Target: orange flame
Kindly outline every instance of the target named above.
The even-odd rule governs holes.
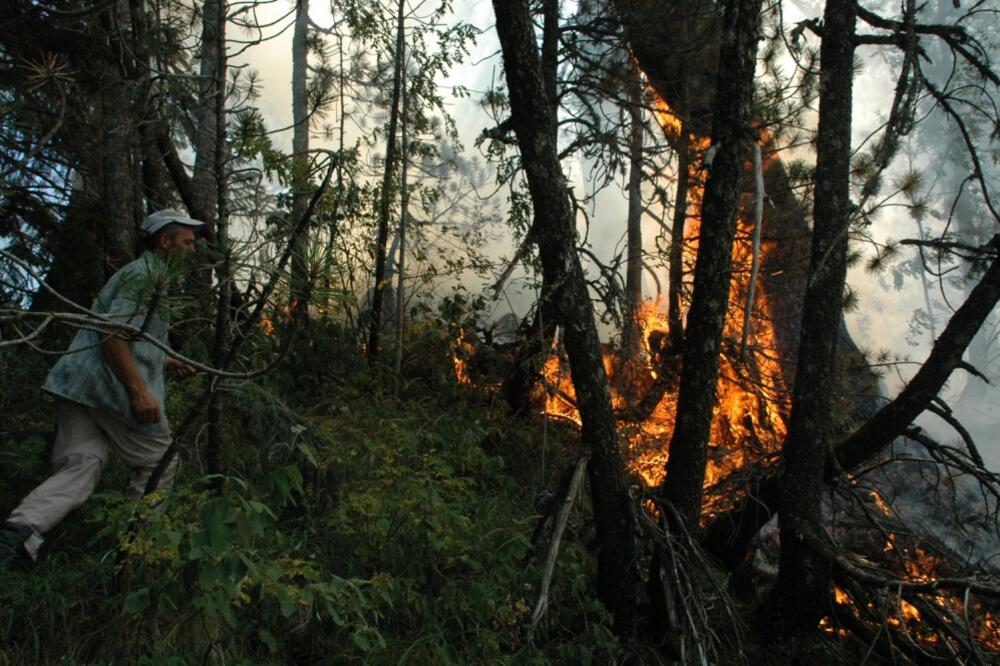
[[[451,352],[456,380],[460,383],[465,384],[472,384],[471,379],[469,374],[468,361],[474,350],[474,345],[468,340],[463,328],[460,328],[458,335],[451,343]]]
[[[710,441],[711,453],[705,480],[706,487],[711,486],[752,461],[757,461],[776,452],[786,433],[787,395],[783,373],[775,352],[776,337],[770,317],[771,307],[765,291],[757,288],[753,304],[747,358],[737,359],[732,352],[742,333],[743,315],[749,289],[753,223],[741,218],[733,252],[734,270],[730,290],[730,304],[725,326],[726,350],[722,355]],[[612,401],[616,411],[630,407],[635,397],[643,395],[664,372],[657,358],[663,350],[651,348],[651,340],[665,340],[668,325],[662,298],[643,303],[638,314],[643,333],[638,373],[615,373],[622,362],[610,349],[605,349],[604,363],[612,382]],[[662,483],[669,454],[667,445],[673,428],[676,410],[676,392],[667,391],[646,420],[623,429],[629,469],[651,487]],[[546,389],[543,413],[579,424],[581,419],[575,405],[575,393],[564,361],[554,349],[542,372]],[[692,271],[697,248],[700,209],[703,191],[703,172],[698,166],[698,160],[692,159],[688,174],[690,215],[686,225],[683,258],[687,274]],[[683,131],[683,124],[662,99],[655,98],[657,115],[666,132],[679,140]],[[688,135],[685,139],[696,156],[709,147],[709,138]],[[707,501],[707,512],[720,508]]]

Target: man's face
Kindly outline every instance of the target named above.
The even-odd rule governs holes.
[[[177,228],[168,233],[163,234],[160,238],[159,247],[164,257],[172,257],[179,258],[192,252],[195,250],[195,232],[191,227],[185,226],[178,226]]]

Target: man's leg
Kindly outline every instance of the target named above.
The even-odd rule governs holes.
[[[167,436],[148,435],[131,430],[123,423],[101,411],[91,409],[90,414],[107,434],[116,452],[130,470],[130,490],[134,500],[143,497],[146,483],[171,442],[171,438]],[[176,456],[171,464],[165,471],[158,483],[157,490],[167,494],[172,487],[178,464]]]
[[[9,516],[5,525],[6,531],[17,531],[28,536],[23,542],[24,551],[34,560],[43,541],[42,535],[61,521],[69,512],[83,504],[96,488],[103,468],[107,464],[109,443],[105,433],[88,413],[88,407],[63,399],[56,399],[57,429],[52,458],[53,474],[33,490]]]

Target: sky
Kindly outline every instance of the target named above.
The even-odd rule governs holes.
[[[927,356],[931,341],[928,335],[907,338],[908,325],[914,309],[923,305],[924,294],[918,280],[908,279],[897,291],[891,280],[874,278],[859,267],[851,271],[848,283],[859,299],[859,309],[847,315],[848,328],[858,345],[878,349],[886,348],[908,360],[919,361]],[[494,123],[481,108],[478,97],[495,81],[503,81],[502,62],[493,26],[492,4],[483,0],[455,3],[455,19],[469,22],[481,31],[465,62],[440,82],[447,92],[453,86],[463,86],[474,94],[462,99],[446,96],[448,109],[457,124],[466,155],[472,159],[479,155],[474,138]],[[869,47],[858,52],[861,68],[855,82],[853,143],[860,146],[885,119],[895,83],[886,49]],[[264,92],[258,103],[269,127],[288,127],[291,123],[291,30],[242,56],[260,75]],[[598,198],[591,210],[592,220],[589,236],[596,254],[607,262],[622,239],[627,208],[626,196],[617,188],[610,188]],[[878,217],[870,231],[879,240],[917,237],[914,221],[902,210],[891,211]],[[494,303],[489,313],[496,318],[508,311],[523,314],[535,297],[519,287],[523,274],[518,269],[512,277],[508,297]],[[989,436],[989,428],[1000,420],[1000,392],[994,387],[979,412],[968,417]],[[785,2],[785,19],[789,25],[803,18],[821,16],[822,4],[818,2]],[[933,164],[937,156],[932,149],[896,160],[889,182],[911,163],[922,168]],[[487,249],[498,259],[510,257],[516,248],[509,234],[500,232]],[[885,392],[893,395],[917,366],[911,363],[885,376]],[[310,15],[319,26],[329,26],[332,20],[328,4],[312,0]],[[571,186],[582,192],[586,165],[578,162],[565,164]],[[262,19],[275,18],[291,9],[291,3],[280,1],[261,13]],[[949,398],[956,398],[967,378],[959,371],[944,392]],[[1000,442],[994,441],[982,452],[1000,468]],[[656,234],[655,221],[647,221],[644,230],[648,251],[655,251],[650,239]],[[953,436],[929,418],[921,424],[948,440]],[[289,130],[274,136],[279,148],[290,150],[291,134]],[[956,306],[962,300],[957,290],[945,289]],[[647,278],[646,295],[652,295],[654,285]],[[323,146],[323,141],[313,139],[313,147]],[[886,13],[895,13],[895,5],[886,8]],[[481,285],[472,285],[473,292]]]

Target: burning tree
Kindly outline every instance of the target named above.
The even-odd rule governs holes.
[[[960,655],[976,660],[982,648],[995,649],[995,622],[987,600],[999,598],[989,563],[982,561],[949,577],[959,558],[941,546],[934,556],[927,555],[928,534],[904,547],[883,518],[894,514],[884,497],[868,485],[871,469],[879,469],[894,458],[886,449],[901,436],[919,443],[931,461],[977,481],[996,537],[998,477],[984,468],[966,432],[967,452],[935,442],[911,425],[938,395],[975,333],[1000,299],[1000,240],[964,249],[981,266],[979,282],[938,338],[927,360],[901,393],[876,411],[868,399],[845,400],[834,395],[845,367],[851,368],[862,358],[844,331],[839,305],[844,298],[850,239],[857,226],[866,224],[883,175],[913,124],[917,95],[924,91],[961,126],[953,92],[938,89],[918,63],[922,39],[942,39],[959,62],[975,71],[983,87],[997,87],[986,50],[958,20],[951,25],[921,23],[918,7],[907,2],[901,19],[886,19],[851,2],[828,1],[824,20],[804,20],[787,36],[797,50],[807,30],[821,40],[819,59],[803,57],[804,72],[819,80],[819,135],[811,229],[765,118],[750,112],[761,3],[664,3],[662,0],[612,2],[611,10],[655,101],[655,110],[672,144],[683,146],[676,207],[697,210],[684,229],[684,248],[673,259],[694,264],[694,281],[681,350],[666,341],[682,339],[662,321],[645,324],[649,374],[629,391],[644,397],[631,404],[615,384],[615,365],[607,354],[600,360],[592,340],[584,349],[570,341],[594,317],[589,303],[553,309],[546,319],[564,328],[572,380],[567,378],[558,354],[551,357],[541,374],[548,389],[544,409],[583,427],[585,445],[607,452],[598,482],[623,464],[656,491],[635,493],[642,501],[626,510],[594,489],[595,514],[614,515],[618,525],[630,509],[652,544],[653,607],[662,628],[690,637],[670,640],[681,655],[712,642],[692,611],[693,560],[705,548],[743,577],[750,545],[766,522],[777,513],[780,525],[780,561],[764,612],[776,611],[764,624],[783,635],[846,629],[870,642],[873,649],[918,661]],[[545,3],[542,49],[538,57],[526,7],[495,3],[515,126],[539,226],[548,189],[562,187],[557,162],[545,161],[545,176],[538,174],[541,147],[555,154],[555,135],[530,132],[517,122],[527,102],[517,88],[532,79],[552,100],[555,76],[543,76],[559,40],[558,2]],[[896,45],[903,59],[888,121],[871,152],[869,169],[859,187],[851,189],[853,52],[859,45]],[[634,617],[632,572],[613,592],[602,571],[601,590],[619,622]],[[882,549],[866,550],[834,518],[847,514],[888,534]],[[609,406],[616,411],[623,438],[606,431],[593,440],[595,413],[606,423]],[[575,269],[564,275],[545,268],[545,285],[564,289],[581,280]],[[857,392],[871,390],[876,378],[865,368],[848,369]],[[995,219],[989,187],[978,166],[972,175]],[[560,252],[573,254],[566,246],[572,227],[563,209]],[[522,28],[516,47],[508,22],[515,13]],[[974,164],[979,165],[974,139],[962,132]],[[613,387],[610,399],[593,400],[605,381]],[[612,547],[632,552],[619,531]],[[949,240],[917,240],[943,251]],[[538,241],[544,268],[551,259],[539,235]],[[535,53],[535,63],[514,54],[513,49]],[[835,412],[845,410],[855,418],[836,423]],[[762,210],[765,190],[775,205]],[[578,265],[575,256],[563,257],[566,266]],[[858,35],[860,20],[871,32]]]

